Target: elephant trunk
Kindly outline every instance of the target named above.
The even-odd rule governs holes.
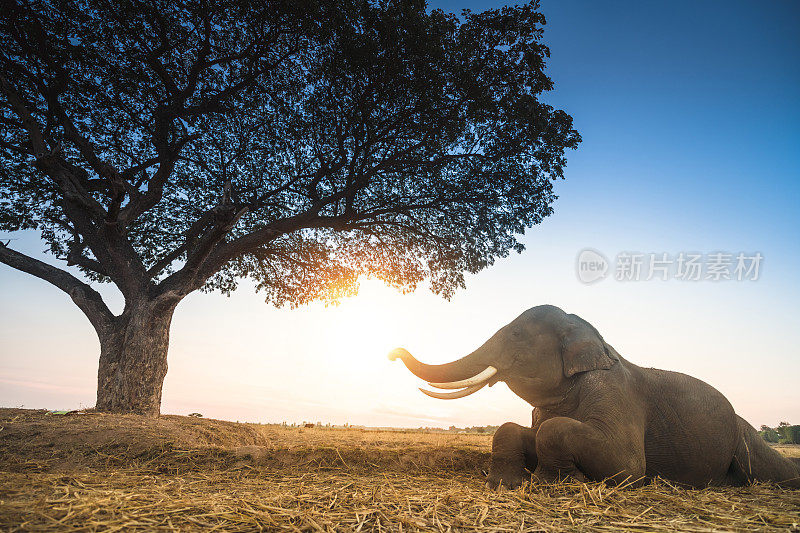
[[[389,353],[389,360],[401,359],[410,372],[425,381],[433,383],[443,383],[456,382],[470,378],[483,371],[489,366],[490,362],[481,354],[477,351],[455,361],[437,365],[428,365],[419,361],[403,348],[396,348]]]
[[[446,399],[456,399],[473,393],[487,384],[497,371],[495,367],[490,365],[486,353],[479,350],[460,359],[449,363],[438,365],[428,365],[420,362],[403,348],[398,348],[389,353],[389,360],[401,359],[407,368],[418,377],[428,382],[431,386],[442,389],[463,389],[455,392],[436,392],[420,389],[424,393],[435,398]]]

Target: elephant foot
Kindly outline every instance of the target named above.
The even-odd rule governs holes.
[[[491,468],[487,481],[487,484],[490,489],[495,490],[501,486],[508,489],[513,490],[522,486],[531,480],[531,475],[529,471],[524,468],[515,468],[514,467],[501,469]]]

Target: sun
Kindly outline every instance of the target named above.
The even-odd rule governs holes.
[[[402,341],[400,333],[394,325],[397,321],[398,301],[404,296],[395,289],[378,280],[368,279],[360,281],[359,294],[342,299],[337,307],[331,310],[331,319],[328,324],[330,334],[329,338],[332,355],[347,359],[362,361],[373,360],[379,353],[384,355],[398,343]]]

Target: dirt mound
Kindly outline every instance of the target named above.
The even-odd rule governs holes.
[[[0,441],[0,463],[4,469],[12,471],[67,471],[90,468],[117,467],[129,461],[146,459],[161,455],[170,450],[211,448],[265,444],[264,437],[252,426],[223,421],[173,416],[165,416],[153,419],[132,415],[110,415],[88,412],[65,415],[50,415],[43,410],[0,409],[0,425],[3,429]]]
[[[476,473],[487,465],[489,457],[489,437],[475,436],[454,441],[441,436],[384,431],[380,432],[326,428],[296,428],[167,415],[155,419],[131,415],[114,415],[86,412],[53,416],[42,410],[0,409],[0,469],[10,472],[66,472],[128,468],[143,469],[154,472],[182,472],[200,468],[216,470],[246,463],[273,471],[288,469],[301,472],[328,470],[426,472],[442,470]]]

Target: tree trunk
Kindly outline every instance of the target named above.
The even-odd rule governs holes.
[[[169,330],[176,303],[148,300],[126,305],[125,311],[104,331],[98,331],[101,347],[99,366],[96,410],[103,412],[140,414],[150,416],[159,416],[163,382],[167,371],[167,357],[169,341]]]

